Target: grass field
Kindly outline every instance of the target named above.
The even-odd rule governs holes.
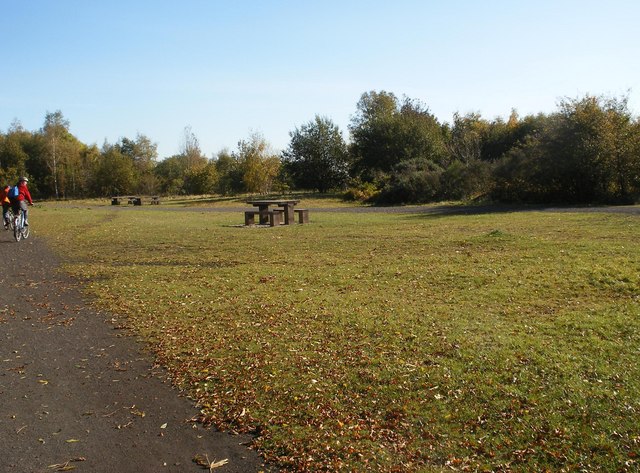
[[[46,205],[30,213],[36,236],[46,236],[101,306],[141,334],[177,383],[199,401],[204,421],[226,429],[259,433],[257,444],[267,459],[293,471],[637,471],[640,464],[640,243],[640,218],[633,216],[585,213],[520,212],[466,216],[312,213],[312,224],[275,228],[243,228],[241,213],[97,208],[72,209]]]

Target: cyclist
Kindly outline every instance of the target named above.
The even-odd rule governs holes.
[[[10,222],[9,220],[10,218],[8,213],[11,206],[11,202],[8,196],[9,191],[11,186],[7,185],[0,189],[0,202],[2,203],[2,207],[3,223],[5,228],[9,227]]]
[[[24,177],[20,177],[17,185],[18,191],[18,197],[11,199],[13,210],[15,215],[18,215],[21,209],[24,213],[24,225],[28,227],[28,212],[27,201],[29,205],[34,205],[29,191],[27,187],[28,178]]]

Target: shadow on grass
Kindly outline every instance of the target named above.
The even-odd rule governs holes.
[[[486,204],[482,205],[441,205],[417,208],[416,213],[410,217],[415,218],[436,218],[454,215],[471,215],[494,214],[499,214],[521,212],[542,211],[547,208],[543,206],[519,205]]]
[[[202,196],[198,197],[182,197],[184,198],[177,197],[167,198],[163,203],[167,205],[180,205],[184,206],[209,204],[224,203],[244,203],[245,199],[237,196]]]
[[[404,212],[413,214],[408,218],[425,218],[429,219],[445,217],[455,215],[473,215],[536,212],[578,212],[590,213],[594,212],[617,213],[640,215],[640,206],[586,206],[567,206],[511,204],[484,204],[480,205],[441,205],[407,208],[404,211],[399,208],[398,212]]]

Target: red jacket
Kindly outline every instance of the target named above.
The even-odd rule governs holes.
[[[26,200],[31,204],[33,203],[32,198],[28,189],[27,186],[26,182],[23,181],[18,183],[18,186],[19,194],[16,200],[21,201]]]

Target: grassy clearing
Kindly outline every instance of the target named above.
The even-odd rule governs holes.
[[[235,227],[243,217],[234,213],[213,213],[60,209],[53,206],[32,211],[31,222],[38,235],[46,235],[66,258],[68,271],[87,279],[87,290],[146,339],[181,387],[189,391],[202,407],[203,420],[224,428],[259,432],[258,445],[268,459],[294,471],[328,471],[637,471],[640,452],[640,320],[639,316],[640,266],[640,218],[623,215],[527,213],[440,217],[416,215],[315,213],[310,225],[260,229]]]

